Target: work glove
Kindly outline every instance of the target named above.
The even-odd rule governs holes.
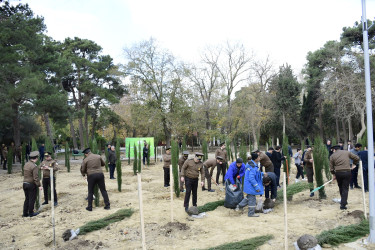
[[[256,192],[260,192],[259,188],[258,190],[257,188]]]
[[[236,184],[234,184],[233,187],[236,188],[237,188]]]

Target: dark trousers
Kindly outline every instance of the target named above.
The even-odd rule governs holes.
[[[186,191],[184,202],[184,207],[187,208],[189,207],[189,203],[191,192],[192,194],[192,202],[193,206],[197,206],[197,192],[198,182],[198,178],[194,179],[187,177],[185,177],[185,181]]]
[[[116,164],[109,164],[110,174],[110,179],[114,178],[114,173],[116,166]]]
[[[4,159],[3,166],[4,171],[6,168],[7,170],[7,159]]]
[[[226,172],[226,163],[221,164],[217,163],[217,170],[216,179],[216,183],[219,184],[219,180],[220,174],[221,172],[223,176],[222,178],[223,182],[222,180],[223,185],[225,183],[224,179]]]
[[[42,182],[44,194],[44,199],[47,204],[48,202],[48,187],[50,187],[50,177],[46,178],[43,178]],[[54,188],[53,192],[54,196],[54,202],[57,202],[56,184],[56,179],[55,177],[53,178],[54,184]],[[52,189],[51,192],[52,194]]]
[[[88,176],[88,207],[91,208],[92,208],[92,204],[93,198],[94,188],[97,183],[98,185],[98,186],[103,197],[105,205],[108,206],[110,206],[110,204],[108,196],[105,185],[104,174],[102,173],[95,173]]]
[[[164,173],[164,186],[169,186],[170,184],[170,168],[163,167]]]
[[[356,187],[360,186],[358,184],[358,171],[359,165],[355,165],[357,166],[355,168],[351,170],[351,174],[350,187],[353,188],[353,186]]]
[[[207,186],[208,190],[211,190],[211,176],[208,170],[208,168],[204,167],[205,169],[205,177],[207,180]]]
[[[280,178],[280,167],[274,167],[274,172],[276,175],[276,185],[279,186],[280,186],[279,182]]]
[[[341,198],[341,206],[345,206],[347,205],[347,201],[349,189],[349,185],[351,178],[351,171],[346,171],[344,172],[336,172],[336,177],[338,185]]]
[[[147,154],[143,154],[143,164],[144,166],[147,161]]]
[[[297,179],[301,176],[303,180],[304,178],[303,169],[300,164],[295,164],[297,169],[297,173],[296,178]]]
[[[2,155],[2,152],[0,152],[0,160],[1,158],[0,164],[3,164],[4,159]]]
[[[23,210],[23,215],[26,216],[33,213],[34,211],[34,206],[37,194],[37,186],[33,183],[25,183],[24,181],[23,185],[23,189],[25,194],[25,198]]]
[[[365,192],[367,192],[369,190],[368,187],[368,171],[367,169],[363,169],[363,173],[364,185]]]
[[[313,178],[314,172],[312,167],[307,167],[305,168],[308,181],[308,183],[313,183]],[[310,186],[310,191],[314,189],[312,185],[312,189]]]

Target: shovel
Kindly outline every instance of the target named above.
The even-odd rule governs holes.
[[[224,188],[222,187],[220,187],[220,185],[216,183],[216,182],[212,177],[211,175],[211,179],[219,189],[220,191],[224,191]]]
[[[331,179],[331,180],[316,188],[311,191],[310,193],[315,193],[313,192],[317,191],[322,188],[329,183],[333,181],[333,179]]]

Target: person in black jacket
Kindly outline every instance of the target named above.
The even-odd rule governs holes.
[[[265,187],[265,199],[270,198],[273,200],[271,201],[275,201],[277,197],[277,177],[275,173],[271,172],[265,172],[263,176],[263,184]],[[271,197],[269,195],[270,191],[271,193]]]
[[[117,179],[114,177],[114,173],[116,166],[116,161],[117,159],[115,150],[115,146],[111,146],[111,148],[109,149],[111,149],[108,153],[108,158],[110,173],[110,179]]]
[[[276,181],[278,187],[281,187],[279,183],[280,177],[280,171],[282,162],[285,158],[286,157],[281,154],[281,148],[280,146],[276,146],[275,150],[273,151],[271,160],[274,166],[274,171],[276,175],[277,178]]]
[[[149,150],[149,146],[146,141],[144,141],[143,154],[143,164],[145,167],[145,163],[148,157]]]

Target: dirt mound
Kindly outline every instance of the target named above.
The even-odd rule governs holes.
[[[357,218],[362,219],[364,216],[364,212],[360,210],[355,210],[353,211],[348,213],[348,215],[354,217],[352,218]]]

